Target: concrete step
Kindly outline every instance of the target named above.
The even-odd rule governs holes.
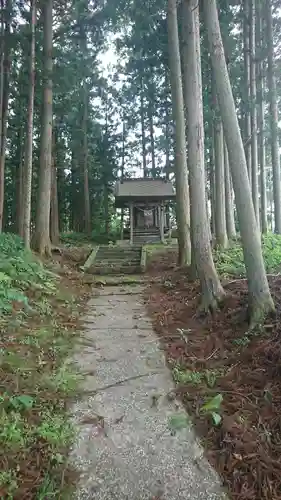
[[[96,266],[94,267],[111,267],[130,266],[140,265],[140,259],[136,260],[126,261],[119,260],[121,261],[111,261],[105,260],[95,261],[94,265]]]
[[[141,268],[140,264],[141,260],[141,245],[137,245],[126,248],[115,246],[100,246],[93,264],[90,268],[88,272],[95,274],[127,274],[141,273]]]
[[[141,251],[136,251],[132,252],[128,251],[122,252],[113,252],[101,251],[97,253],[97,258],[101,256],[101,257],[110,258],[114,258],[114,257],[126,259],[127,258],[135,257],[139,258],[141,254]]]
[[[141,271],[140,265],[135,265],[137,266],[125,266],[113,267],[93,266],[91,267],[88,272],[94,274],[100,275],[115,274],[139,274]]]

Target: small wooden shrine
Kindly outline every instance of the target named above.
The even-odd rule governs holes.
[[[164,238],[165,230],[170,229],[169,202],[175,200],[175,192],[171,181],[160,178],[135,178],[125,179],[117,182],[115,188],[115,204],[116,208],[129,209],[130,231],[130,244],[137,243],[141,239],[142,243],[158,240],[164,242]]]

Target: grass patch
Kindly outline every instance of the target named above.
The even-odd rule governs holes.
[[[217,379],[223,375],[223,372],[220,370],[205,370],[199,371],[186,369],[178,364],[176,364],[173,369],[173,377],[176,383],[182,385],[189,384],[193,386],[198,386],[204,383],[210,388],[214,388],[217,382]]]
[[[80,377],[72,365],[66,362],[74,345],[75,332],[77,328],[78,308],[72,295],[60,293],[60,283],[58,277],[46,269],[35,257],[32,253],[25,250],[21,240],[16,236],[3,233],[0,237],[0,440],[0,498],[15,499],[23,498],[28,499],[70,498],[69,488],[72,483],[74,476],[67,466],[68,449],[73,440],[74,430],[69,422],[66,405],[68,398],[76,393]]]
[[[245,277],[246,274],[242,248],[240,242],[237,242],[232,244],[227,250],[218,249],[214,250],[214,257],[217,269],[220,275],[226,277]],[[275,273],[280,271],[281,267],[281,236],[270,233],[262,236],[262,248],[265,265],[267,273]]]

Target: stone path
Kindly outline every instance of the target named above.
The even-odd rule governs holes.
[[[73,418],[79,429],[79,437],[70,457],[81,473],[80,485],[73,500],[219,500],[226,499],[216,474],[205,459],[190,424],[176,432],[171,423],[184,415],[184,410],[180,403],[169,398],[173,383],[155,334],[142,302],[141,286],[105,287],[100,294],[89,302],[88,314],[85,318],[84,345],[74,359],[86,376],[83,386],[83,396],[72,408]]]

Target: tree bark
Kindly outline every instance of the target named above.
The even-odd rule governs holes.
[[[225,179],[225,202],[226,224],[227,234],[229,239],[231,240],[236,238],[236,234],[234,214],[234,210],[233,195],[231,178],[229,166],[229,161],[227,147],[224,140],[224,157]]]
[[[197,0],[184,0],[183,9],[184,37],[184,46],[183,53],[184,63],[189,69],[189,77],[185,83],[188,129],[188,160],[190,179],[192,241],[196,268],[202,291],[202,306],[205,311],[214,310],[225,295],[214,265],[209,234],[209,227],[206,206],[204,151],[204,132],[201,65],[199,19],[199,9]]]
[[[5,66],[4,68],[5,56],[5,17],[4,0],[1,0],[1,43],[0,66],[0,153],[1,155],[2,147],[2,141],[3,119],[3,104],[4,84],[4,72]]]
[[[151,150],[152,170],[152,177],[155,178],[156,176],[156,168],[155,151],[154,132],[154,127],[152,110],[152,106],[150,104],[149,119],[149,124],[150,138]]]
[[[260,236],[257,225],[252,199],[244,149],[239,127],[230,81],[227,68],[219,24],[216,0],[204,0],[204,19],[207,30],[210,50],[219,104],[222,118],[230,165],[242,242],[248,284],[250,321],[252,326],[263,320],[265,315],[274,310],[274,304],[270,293],[262,253]]]
[[[260,189],[261,211],[260,224],[261,222],[261,230],[263,234],[267,233],[267,202],[266,179],[266,166],[265,143],[265,99],[264,95],[265,83],[265,68],[263,52],[264,47],[263,40],[264,27],[263,16],[263,5],[260,1],[257,6],[257,25],[256,29],[257,33],[257,45],[259,54],[258,59],[258,80],[257,85],[258,89],[257,93],[258,101],[258,149],[260,172]]]
[[[217,239],[216,238],[216,222],[215,224],[216,216],[216,207],[215,184],[215,162],[214,139],[214,125],[212,122],[211,127],[211,137],[210,160],[210,187],[211,209],[211,232],[213,240]]]
[[[278,135],[278,115],[277,94],[275,70],[273,34],[272,8],[270,0],[266,0],[266,10],[267,32],[268,56],[268,82],[269,96],[270,114],[269,112],[270,119],[271,139],[270,137],[272,165],[273,181],[274,212],[275,231],[276,233],[281,234],[281,190],[280,167],[279,138]]]
[[[248,173],[250,184],[252,183],[251,176],[252,161],[251,156],[251,119],[250,106],[251,102],[250,83],[250,29],[249,14],[250,16],[249,2],[252,0],[244,0],[243,9],[244,9],[243,24],[243,33],[244,55],[244,108],[245,112],[244,119],[244,138],[245,150],[247,165]]]
[[[226,218],[225,195],[225,177],[224,154],[224,139],[223,128],[221,118],[218,112],[215,118],[214,131],[214,141],[215,163],[215,191],[216,207],[215,211],[216,241],[216,245],[222,248],[227,248],[228,242],[226,227]],[[215,100],[214,111],[217,111],[216,100]],[[215,97],[215,90],[214,95]]]
[[[145,125],[145,121],[144,100],[144,94],[143,77],[141,76],[140,96],[141,104],[140,108],[141,116],[141,128],[142,148],[142,157],[143,173],[144,177],[147,177],[148,172],[147,171],[146,150],[146,146]]]
[[[5,174],[6,146],[7,138],[8,113],[9,91],[10,69],[10,40],[11,18],[11,13],[12,5],[11,0],[7,0],[5,10],[4,9],[5,27],[4,36],[3,71],[1,75],[1,81],[0,88],[2,105],[0,109],[2,116],[1,131],[0,129],[1,137],[0,162],[0,233],[3,229],[4,194]]]
[[[256,29],[256,0],[250,0],[250,83],[251,105],[251,168],[252,190],[253,203],[258,227],[260,226],[259,219],[259,196],[258,173],[258,154],[257,131],[257,110],[256,67],[256,35],[255,37]]]
[[[23,237],[25,246],[28,250],[30,247],[31,219],[31,206],[32,184],[32,167],[33,145],[33,126],[34,104],[35,78],[35,36],[36,14],[36,0],[31,0],[31,4],[30,11],[31,15],[30,28],[31,36],[30,53],[29,84],[29,89],[27,117],[27,126],[26,143],[25,158],[23,172],[22,196],[23,226]]]
[[[18,162],[16,176],[16,198],[17,202],[16,209],[16,232],[22,239],[24,234],[23,229],[23,197],[24,169],[25,141],[24,126],[21,124],[18,131]],[[21,111],[21,123],[23,120],[23,114]]]
[[[44,21],[43,36],[43,53],[44,67],[43,98],[42,125],[40,144],[40,159],[39,178],[38,199],[36,217],[36,225],[33,237],[33,247],[41,255],[51,256],[50,223],[50,210],[51,188],[52,154],[52,122],[53,118],[52,107],[52,75],[53,63],[52,59],[53,33],[53,0],[46,0],[43,6],[43,17]]]
[[[190,264],[191,257],[190,234],[190,217],[189,192],[186,151],[185,125],[183,95],[178,31],[177,10],[177,0],[168,0],[168,12],[167,16],[168,30],[169,60],[172,100],[172,104],[175,127],[175,166],[176,196],[177,198],[176,209],[178,236],[179,265],[184,266]]]
[[[59,217],[58,202],[57,179],[56,157],[55,154],[55,146],[54,148],[52,162],[52,169],[51,190],[51,194],[50,217],[50,235],[51,241],[53,245],[59,245]]]
[[[84,221],[85,225],[84,226],[85,231],[89,236],[91,233],[91,213],[90,202],[89,183],[88,160],[88,138],[87,134],[88,132],[87,128],[88,118],[88,92],[87,87],[85,81],[83,90],[84,96],[84,108],[82,129],[83,137],[82,152],[83,150],[83,177],[84,181],[83,185],[84,191]]]

